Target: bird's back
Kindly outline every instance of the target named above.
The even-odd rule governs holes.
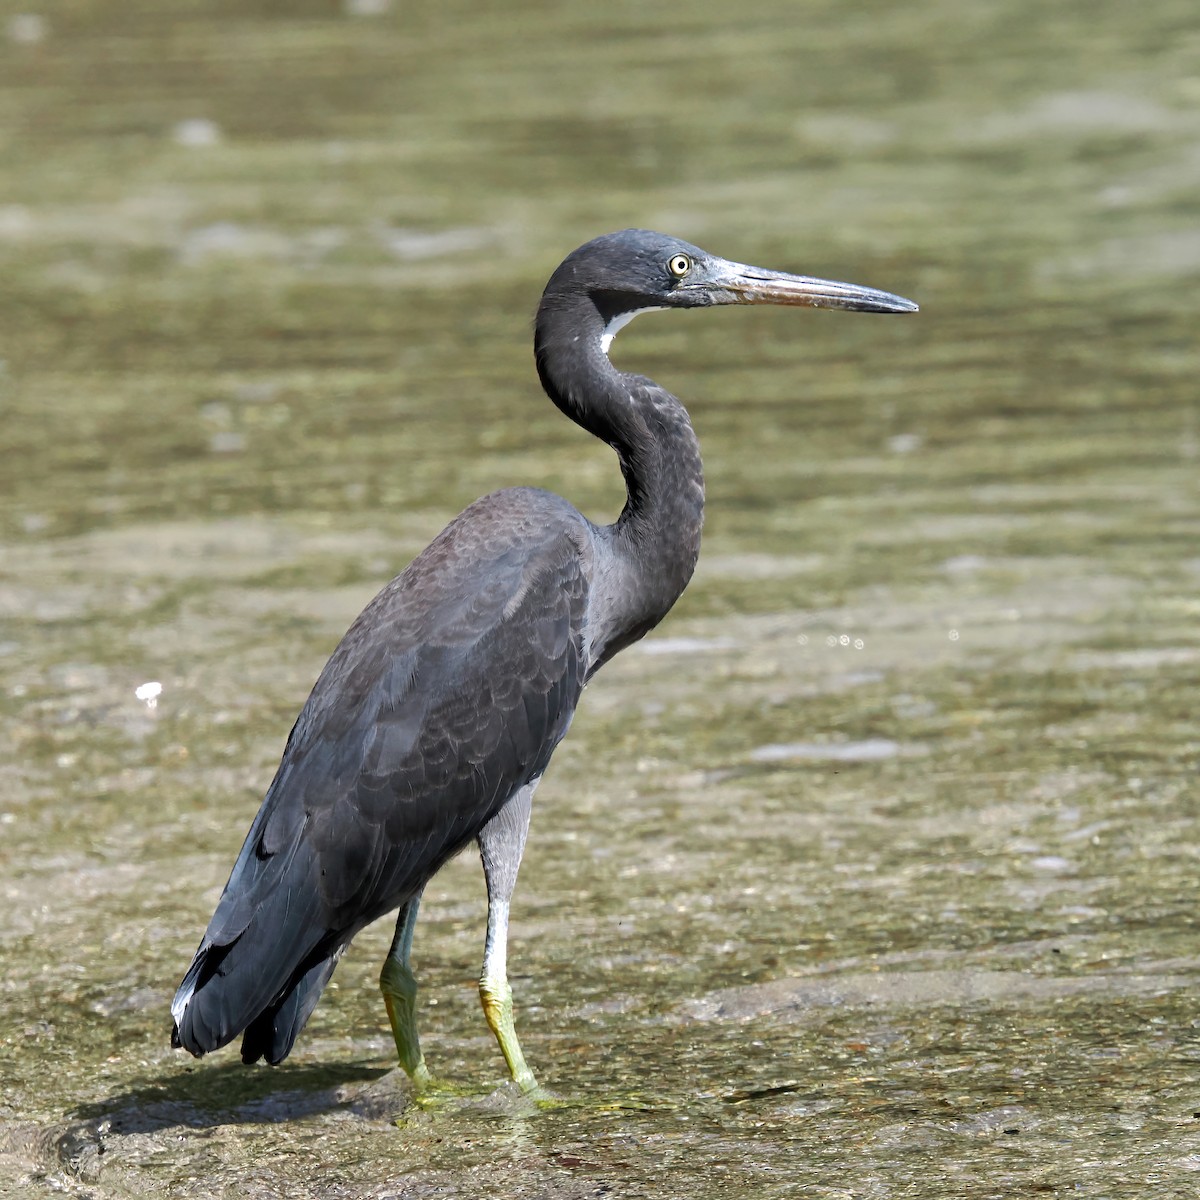
[[[467,509],[367,606],[336,648],[293,727],[281,762],[174,1004],[175,1040],[196,1055],[217,1048],[244,1031],[243,1058],[281,1061],[313,1007],[341,951],[359,929],[411,897],[448,858],[464,847],[519,788],[540,775],[570,722],[587,670],[584,645],[592,551],[591,528],[565,500],[535,489],[510,489],[487,496]]]

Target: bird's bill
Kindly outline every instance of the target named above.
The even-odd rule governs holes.
[[[882,313],[906,313],[920,311],[917,304],[905,298],[883,291],[859,285],[804,276],[797,276],[734,263],[726,263],[710,282],[713,287],[728,294],[724,303],[788,305]]]

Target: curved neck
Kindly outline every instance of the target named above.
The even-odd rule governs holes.
[[[535,350],[539,378],[550,399],[571,419],[616,450],[627,489],[626,503],[617,521],[603,531],[614,552],[614,578],[597,581],[612,605],[610,626],[597,649],[597,665],[656,625],[678,598],[691,577],[698,555],[703,514],[704,488],[699,444],[683,404],[647,379],[617,371],[601,346],[606,323],[589,296],[573,294],[544,297],[536,321]]]

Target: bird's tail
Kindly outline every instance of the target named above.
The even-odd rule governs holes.
[[[326,937],[310,948],[289,945],[287,937],[265,938],[255,922],[226,946],[204,939],[174,998],[172,1044],[199,1056],[224,1046],[243,1033],[242,1058],[247,1063],[263,1058],[273,1064],[283,1061],[312,1012],[337,963],[346,942]]]
[[[312,1013],[335,967],[341,952],[340,948],[327,957],[314,963],[282,999],[265,1010],[246,1028],[241,1047],[242,1062],[249,1064],[265,1058],[268,1063],[275,1065],[282,1061],[290,1051],[296,1038]]]

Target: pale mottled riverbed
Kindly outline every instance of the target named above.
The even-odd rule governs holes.
[[[1196,900],[1200,681],[1199,47],[1190,3],[812,5],[506,5],[60,5],[0,20],[0,1037],[0,1195],[681,1197],[1192,1197],[1200,1180]],[[491,1093],[504,1076],[474,995],[485,909],[478,863],[456,860],[429,890],[416,945],[430,1064],[480,1102],[388,1122],[405,1104],[375,979],[391,930],[371,929],[357,941],[292,1057],[280,1070],[244,1070],[232,1051],[196,1063],[168,1050],[169,1004],[299,706],[340,633],[373,591],[475,495],[517,481],[553,487],[599,518],[621,503],[615,463],[539,397],[529,351],[529,317],[548,270],[579,241],[629,223],[666,229],[737,259],[859,281],[915,297],[923,314],[903,320],[765,311],[654,315],[622,334],[615,356],[687,398],[705,449],[711,501],[701,571],[669,622],[598,677],[541,791],[515,908],[511,951],[523,1041],[532,1065],[567,1105],[532,1114]],[[153,711],[133,695],[149,679],[164,685]]]

